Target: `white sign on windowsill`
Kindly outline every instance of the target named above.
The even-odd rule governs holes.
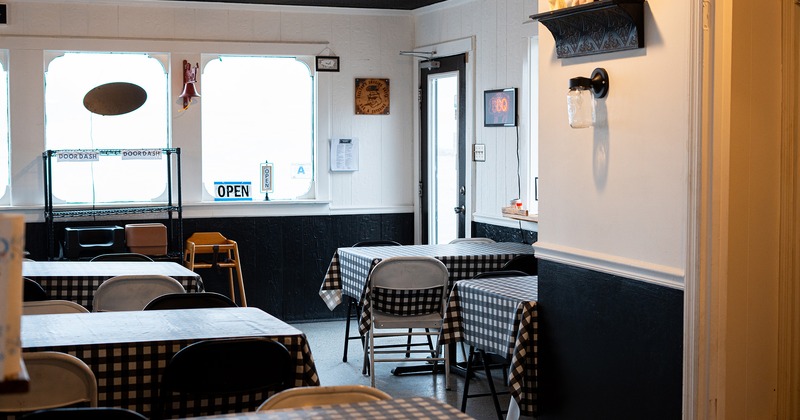
[[[330,171],[357,171],[359,163],[358,144],[358,139],[331,139],[330,162]]]

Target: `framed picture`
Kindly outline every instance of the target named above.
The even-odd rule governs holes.
[[[516,100],[517,96],[516,88],[507,88],[503,89],[488,90],[484,92],[484,127],[512,127],[517,125],[517,104]]]
[[[316,71],[321,72],[340,72],[339,60],[339,56],[316,56]]]
[[[358,115],[389,115],[390,111],[390,83],[389,79],[373,78],[355,78],[355,113]]]

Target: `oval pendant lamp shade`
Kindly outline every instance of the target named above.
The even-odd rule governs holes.
[[[147,94],[143,88],[135,84],[124,82],[113,82],[97,86],[89,91],[84,98],[84,105],[86,109],[93,113],[106,116],[113,115],[122,115],[133,111],[139,108],[146,102]]]

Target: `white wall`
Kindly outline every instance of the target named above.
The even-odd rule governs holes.
[[[155,51],[169,53],[172,69],[181,69],[182,61],[199,62],[202,53],[292,53],[312,55],[323,53],[341,56],[341,72],[318,74],[319,105],[316,162],[318,173],[318,202],[290,205],[284,203],[214,204],[201,202],[200,172],[202,100],[185,113],[173,110],[172,134],[173,146],[182,147],[185,217],[383,212],[410,212],[413,207],[414,192],[412,174],[413,63],[397,54],[413,47],[414,22],[410,12],[322,8],[212,4],[185,2],[122,1],[118,0],[82,1],[7,0],[9,24],[0,27],[0,48],[9,50],[10,73],[13,211],[26,211],[29,221],[41,220],[42,189],[41,154],[44,149],[43,78],[44,50]],[[353,102],[355,77],[378,77],[391,79],[391,114],[387,116],[355,116]],[[354,173],[329,174],[328,169],[328,138],[360,139],[360,170]],[[172,82],[173,97],[181,92],[181,81],[177,76]]]
[[[538,66],[539,111],[538,132],[533,133],[534,142],[538,139],[539,216],[537,253],[540,257],[682,288],[685,263],[688,184],[688,147],[693,128],[690,124],[690,31],[686,29],[690,18],[689,0],[645,3],[645,49],[558,60],[551,33],[539,23],[525,23],[532,14],[549,9],[548,0],[539,0],[537,4],[516,0],[448,1],[448,7],[418,12],[416,45],[427,45],[468,36],[476,36],[476,91],[509,86],[525,87],[529,73],[527,40],[538,33],[539,46]],[[516,163],[514,129],[482,128],[481,98],[477,99],[476,142],[487,144],[487,162],[476,164],[476,220],[496,220],[500,207],[516,196]],[[565,99],[569,79],[578,76],[589,77],[595,67],[605,67],[610,76],[610,93],[602,103],[607,114],[607,126],[578,130],[568,127]],[[524,163],[529,140],[530,122],[525,109],[521,110],[520,131]],[[523,192],[534,178],[523,169]]]
[[[555,57],[553,37],[545,34],[540,35],[540,132],[540,181],[540,226],[537,253],[578,265],[595,266],[604,271],[618,272],[626,276],[682,287],[686,255],[687,206],[689,182],[688,151],[694,128],[691,124],[691,77],[690,58],[693,53],[688,25],[691,21],[690,0],[645,3],[645,49],[560,60]],[[564,105],[568,79],[577,76],[589,77],[595,67],[603,67],[609,72],[610,94],[599,102],[607,117],[607,124],[590,129],[571,129],[568,124]],[[547,0],[540,0],[539,5],[544,11],[548,4]]]

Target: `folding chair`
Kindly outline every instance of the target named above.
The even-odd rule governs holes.
[[[375,362],[421,361],[433,362],[433,373],[437,370],[437,362],[445,362],[445,376],[446,388],[450,389],[450,379],[449,352],[445,351],[441,354],[438,338],[443,322],[443,316],[447,292],[448,272],[446,266],[440,261],[431,257],[391,257],[380,262],[373,268],[368,281],[370,312],[370,328],[365,345],[365,353],[369,358],[371,385],[375,387]],[[400,336],[418,336],[437,337],[437,344],[434,350],[413,350],[406,347],[391,346],[377,349],[374,340]],[[430,357],[382,357],[382,355],[399,354],[404,355],[422,353]],[[425,329],[425,332],[407,332],[410,330]]]
[[[390,395],[377,389],[361,385],[342,385],[340,386],[312,386],[291,388],[276,394],[271,397],[260,406],[257,411],[266,411],[274,409],[293,408],[374,401],[391,399]]]
[[[100,284],[94,293],[93,302],[93,312],[114,311],[135,311],[142,310],[150,301],[159,296],[171,293],[186,293],[185,289],[181,283],[171,277],[163,275],[123,275],[113,277]]]
[[[209,403],[214,405],[214,411],[220,414],[253,411],[269,396],[290,387],[294,378],[295,360],[283,344],[266,338],[235,338],[231,339],[206,340],[193,343],[177,352],[167,364],[161,377],[157,401],[153,408],[153,419],[169,418],[176,414],[182,417],[200,416]]]

